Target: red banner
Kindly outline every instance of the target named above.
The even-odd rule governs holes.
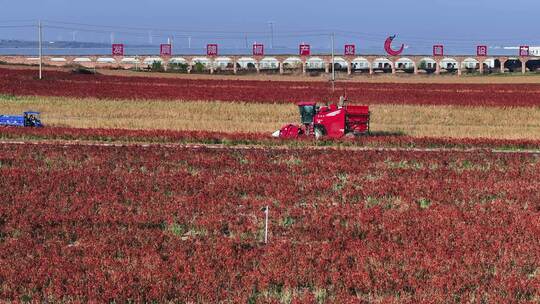
[[[253,44],[253,56],[264,56],[264,45],[262,44]]]
[[[160,47],[160,55],[163,56],[171,56],[172,54],[172,45],[170,44],[161,44]]]
[[[112,56],[124,56],[124,45],[122,44],[112,44]]]
[[[433,56],[444,56],[444,46],[442,45],[434,45],[433,48]]]
[[[218,54],[218,45],[216,44],[207,44],[207,56],[217,56]]]
[[[483,56],[487,56],[488,52],[488,50],[487,46],[483,45],[479,45],[478,47],[477,45],[477,56],[481,57]]]
[[[346,44],[344,48],[344,55],[347,56],[355,56],[356,50],[355,45],[353,44]]]
[[[530,50],[529,46],[520,46],[519,52],[519,56],[524,57],[528,57],[530,53]]]
[[[299,54],[302,56],[309,56],[310,54],[310,45],[308,44],[301,44],[299,47]]]

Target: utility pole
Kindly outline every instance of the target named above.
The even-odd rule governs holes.
[[[42,24],[40,19],[38,22],[38,40],[39,64],[39,78],[40,80],[43,78],[42,75],[43,56],[42,49]]]
[[[188,36],[188,49],[191,49],[191,41],[192,37],[190,36]]]
[[[269,23],[270,27],[271,37],[271,43],[270,48],[273,49],[274,47],[274,27],[273,29],[274,22],[270,21]]]
[[[332,92],[336,91],[335,90],[335,66],[334,51],[335,33],[332,33],[331,38],[331,45],[332,49],[331,53],[332,69]]]
[[[245,48],[248,49],[248,38],[246,33],[245,36]]]

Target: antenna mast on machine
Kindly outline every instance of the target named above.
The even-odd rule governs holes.
[[[332,92],[336,91],[335,90],[335,70],[334,47],[335,37],[335,33],[332,33],[331,38],[331,49],[332,47],[331,54],[332,73],[331,79],[332,85]]]
[[[273,49],[274,47],[274,23],[275,22],[272,21],[268,22],[270,27],[271,41],[271,43],[270,48]]]
[[[39,77],[40,81],[43,77],[42,76],[43,55],[42,48],[42,24],[40,19],[38,22],[38,39],[39,47],[38,45],[39,59]]]

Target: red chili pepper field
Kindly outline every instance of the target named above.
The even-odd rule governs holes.
[[[540,303],[540,141],[534,140],[439,138],[383,135],[330,141],[271,139],[268,134],[161,130],[83,129],[47,126],[42,129],[0,128],[0,298],[2,302],[61,303],[519,303]],[[22,96],[31,95],[128,99],[135,103],[143,99],[161,99],[173,102],[215,100],[231,102],[286,103],[328,97],[327,84],[312,82],[277,82],[173,79],[77,75],[61,72],[49,72],[46,81],[34,81],[30,71],[0,69],[0,94]],[[354,102],[397,104],[536,107],[540,105],[540,85],[404,84],[346,83],[349,95]],[[268,207],[268,240],[265,244],[265,208]]]
[[[47,71],[45,80],[41,81],[35,79],[35,71],[29,70],[0,69],[0,94],[47,96],[64,96],[84,98],[92,97],[106,99],[153,99],[176,100],[216,100],[233,102],[282,103],[295,103],[301,100],[311,100],[319,102],[338,99],[345,90],[351,102],[374,104],[407,104],[440,105],[492,106],[540,106],[540,84],[438,84],[356,83],[339,83],[336,92],[332,93],[327,82],[271,81],[162,78],[156,77],[138,77],[95,75],[74,75],[68,72],[56,71]]]
[[[215,303],[282,302],[288,299],[304,302],[408,302],[483,301],[494,303],[538,300],[540,251],[540,156],[530,153],[375,151],[231,148],[201,148],[41,144],[1,144],[0,149],[0,210],[1,222],[0,262],[1,296],[6,300],[127,302],[166,301]],[[263,244],[264,206],[269,206],[269,244]]]

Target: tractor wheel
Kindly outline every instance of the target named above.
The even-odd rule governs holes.
[[[324,134],[323,129],[319,127],[315,127],[314,130],[315,139],[318,140],[322,138]]]

